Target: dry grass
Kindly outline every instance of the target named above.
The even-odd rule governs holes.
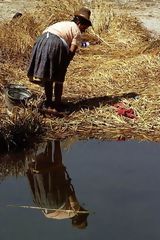
[[[31,111],[30,109],[27,110],[22,108],[16,107],[15,107],[11,116],[4,113],[2,114],[1,112],[1,117],[0,138],[0,151],[1,153],[5,152],[16,151],[18,147],[18,149],[26,149],[32,147],[33,147],[34,143],[35,142],[42,137],[45,131],[45,124],[43,118],[38,113],[36,109]]]
[[[160,109],[159,111],[160,99],[159,91],[160,83],[160,40],[156,40],[150,37],[149,32],[141,26],[137,19],[128,15],[117,16],[111,5],[101,5],[96,3],[90,7],[94,8],[92,18],[94,26],[94,31],[91,29],[83,38],[90,40],[90,46],[84,49],[80,48],[78,53],[69,67],[64,86],[64,91],[63,100],[68,103],[67,113],[61,117],[49,116],[44,116],[43,120],[47,129],[47,138],[51,139],[56,138],[65,138],[76,135],[80,138],[118,139],[124,136],[132,139],[160,141]],[[0,77],[1,88],[6,84],[11,82],[18,83],[22,83],[32,90],[38,96],[42,96],[43,89],[35,85],[29,83],[26,76],[26,68],[32,46],[35,39],[48,24],[64,19],[70,19],[75,9],[81,5],[81,2],[67,0],[62,3],[58,1],[58,9],[56,6],[56,1],[49,1],[44,7],[25,15],[15,23],[1,23],[0,27],[2,52],[0,66],[1,70]],[[119,116],[114,105],[117,102],[123,102],[127,108],[132,108],[137,118],[131,119],[123,116]],[[3,113],[5,116],[1,130],[3,133],[3,128],[9,117]],[[1,112],[4,112],[4,103],[1,107]],[[28,127],[32,124],[28,121]],[[40,122],[34,122],[35,126]],[[34,107],[38,103],[34,103]]]

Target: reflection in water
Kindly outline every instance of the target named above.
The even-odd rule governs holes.
[[[12,176],[17,176],[15,177],[22,176],[25,174],[25,170],[24,166],[25,164],[24,155],[21,154],[23,153],[9,153],[11,154],[1,155],[0,156],[0,183],[4,181],[7,177]]]
[[[98,141],[94,140],[86,141],[80,141],[73,145],[66,152],[66,142],[58,142],[38,144],[34,150],[30,150],[30,152],[0,157],[0,222],[1,226],[0,235],[0,239],[5,240],[13,239],[20,240],[23,235],[23,240],[34,239],[44,240],[49,240],[54,237],[59,239],[72,240],[85,239],[89,240],[93,239],[104,238],[115,240],[160,240],[160,234],[159,226],[160,218],[160,186],[160,163],[159,159],[160,151],[160,145],[157,143],[147,142],[123,141],[121,136],[120,141]],[[83,209],[78,202],[82,199],[84,202],[89,203],[90,209],[94,209],[95,214],[88,215],[87,210]],[[73,228],[71,222],[82,228],[86,227],[88,220],[90,225],[84,231]],[[39,209],[37,210],[23,210],[26,209]],[[78,170],[83,168],[83,172]],[[35,204],[32,205],[33,199]]]
[[[34,201],[35,204],[42,209],[42,211],[47,218],[58,219],[71,219],[72,225],[78,227],[76,228],[82,229],[87,226],[87,218],[89,214],[79,203],[76,196],[71,180],[62,161],[62,156],[60,144],[60,141],[56,140],[55,139],[54,144],[50,142],[46,144],[43,151],[27,155],[26,160],[26,172],[33,195]]]

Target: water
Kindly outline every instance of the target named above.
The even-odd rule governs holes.
[[[75,141],[67,150],[65,147],[68,143],[60,143],[57,141],[47,145],[46,154],[44,154],[45,144],[35,151],[14,155],[9,155],[1,158],[0,169],[1,169],[0,200],[0,239],[5,240],[33,239],[46,240],[52,239],[75,240],[85,239],[90,240],[102,239],[119,240],[160,240],[160,230],[159,226],[160,218],[160,147],[159,143],[122,141],[123,142],[105,141],[92,141]],[[69,198],[72,198],[75,208],[82,206],[83,212],[78,214],[79,224],[83,229],[72,225],[72,220],[69,218],[56,220],[54,216],[63,218],[69,216],[62,209],[69,207]],[[54,211],[47,212],[47,208],[52,207],[61,206],[60,212]],[[37,209],[23,208],[17,206],[25,206],[44,207],[45,211]],[[47,213],[54,218],[47,218]],[[63,199],[68,199],[63,204]],[[69,176],[72,180],[70,185]],[[66,175],[64,165],[68,175]],[[71,213],[75,216],[75,211]],[[6,206],[11,204],[15,206]]]

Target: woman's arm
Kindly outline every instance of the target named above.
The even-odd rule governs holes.
[[[75,45],[72,44],[69,50],[69,60],[70,62],[73,58],[75,54],[78,47],[79,46]]]

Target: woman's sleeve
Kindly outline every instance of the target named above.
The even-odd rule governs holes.
[[[80,45],[81,39],[81,34],[80,30],[73,28],[72,29],[73,38],[71,44],[72,45],[76,45],[76,46]]]

